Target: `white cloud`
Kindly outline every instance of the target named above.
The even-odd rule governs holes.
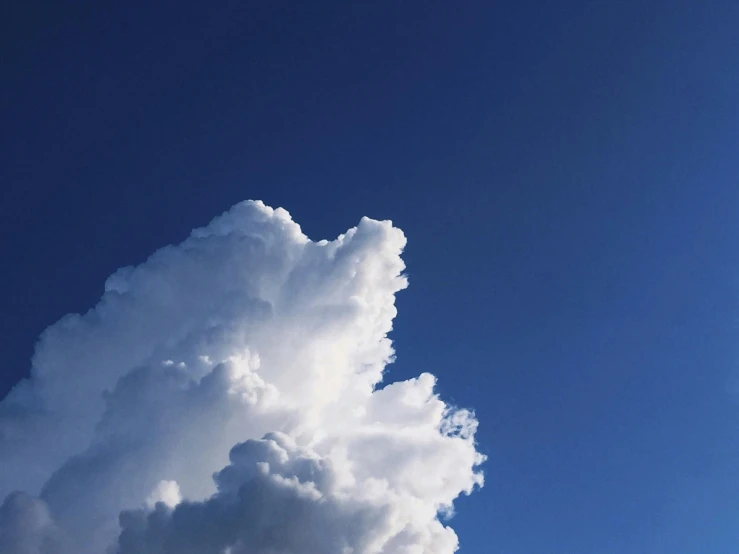
[[[182,499],[178,484],[174,481],[163,480],[159,482],[146,501],[146,505],[148,509],[153,509],[159,501],[168,507],[173,508],[182,501]]]
[[[0,551],[11,554],[186,553],[292,553],[383,554],[450,553],[456,549],[456,535],[438,520],[437,513],[451,511],[453,499],[483,483],[473,437],[477,423],[470,412],[448,408],[434,393],[435,378],[429,374],[381,388],[383,371],[394,355],[388,336],[395,315],[394,294],[406,286],[401,256],[406,237],[389,223],[367,219],[334,241],[311,242],[283,209],[273,210],[259,202],[244,202],[192,234],[183,244],[162,248],[141,265],[120,270],[108,280],[102,300],[86,314],[67,316],[43,333],[34,356],[32,378],[18,386],[0,405],[0,498],[7,497],[0,514]]]

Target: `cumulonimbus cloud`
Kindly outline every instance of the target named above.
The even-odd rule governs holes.
[[[434,392],[435,378],[426,372],[415,379],[382,386],[383,371],[394,355],[388,335],[395,315],[395,294],[407,286],[402,258],[405,236],[389,222],[366,219],[333,241],[310,241],[286,211],[250,201],[238,204],[178,245],[162,248],[141,265],[121,269],[108,279],[102,300],[85,315],[68,315],[42,333],[33,360],[31,378],[19,384],[0,404],[0,550],[6,554],[447,554],[457,550],[457,536],[438,516],[451,513],[454,499],[482,485],[481,456],[473,441],[477,423],[472,412],[447,406]]]

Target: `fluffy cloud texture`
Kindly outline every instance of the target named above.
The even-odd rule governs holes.
[[[439,516],[451,513],[454,499],[483,484],[474,439],[477,422],[471,412],[447,406],[434,392],[435,378],[429,374],[382,387],[382,376],[394,353],[388,336],[395,314],[394,295],[407,286],[401,254],[406,237],[389,223],[366,219],[333,241],[311,242],[284,209],[272,209],[259,202],[243,202],[178,244],[161,249],[140,266],[123,268],[108,279],[101,302],[86,314],[67,316],[45,331],[35,351],[31,378],[17,386],[0,406],[0,553],[9,554],[447,554],[457,550],[457,537]]]

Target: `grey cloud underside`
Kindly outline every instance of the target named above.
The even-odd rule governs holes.
[[[171,509],[160,502],[152,512],[141,510],[122,513],[121,520],[123,529],[119,541],[119,554],[222,552],[230,546],[232,554],[252,552],[296,552],[329,554],[367,550],[375,542],[383,540],[378,535],[389,534],[394,507],[389,501],[365,500],[335,493],[335,477],[330,463],[311,454],[298,451],[284,435],[270,435],[262,441],[248,441],[237,446],[232,451],[232,463],[215,476],[219,492],[204,502],[184,502]]]
[[[0,539],[2,554],[227,553],[446,554],[458,548],[455,533],[438,519],[439,512],[450,513],[455,497],[483,484],[474,438],[477,422],[471,412],[450,408],[434,392],[435,379],[431,374],[381,387],[383,371],[394,355],[388,334],[395,316],[394,295],[406,286],[401,256],[406,237],[389,223],[367,219],[334,241],[311,242],[283,209],[274,210],[258,202],[243,202],[179,244],[161,249],[139,266],[121,269],[107,281],[105,294],[97,306],[84,315],[69,315],[45,331],[36,347],[31,378],[14,389],[0,405]]]

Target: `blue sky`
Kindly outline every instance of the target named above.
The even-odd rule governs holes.
[[[42,330],[65,313],[87,310],[99,298],[105,278],[120,266],[137,263],[161,245],[176,242],[239,200],[254,198],[288,209],[311,238],[332,238],[365,216],[392,219],[409,237],[405,257],[411,286],[399,296],[394,336],[398,357],[389,377],[396,380],[432,370],[445,397],[477,411],[480,449],[488,455],[485,489],[459,503],[455,523],[463,552],[500,554],[729,553],[739,548],[739,375],[737,365],[738,126],[739,6],[733,2],[509,2],[243,3],[228,0],[208,9],[202,3],[51,6],[24,4],[4,18],[0,150],[0,288],[4,367],[0,381],[2,394],[27,373],[34,342]]]

